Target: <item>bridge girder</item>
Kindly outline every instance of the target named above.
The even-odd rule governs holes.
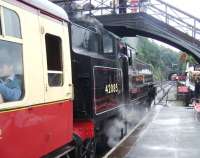
[[[171,26],[145,13],[141,13],[130,14],[112,15],[108,15],[98,16],[96,17],[99,21],[103,23],[104,27],[121,37],[131,37],[139,35],[152,38],[163,42],[173,46],[187,53],[192,55],[199,63],[200,61],[200,41],[199,41]]]

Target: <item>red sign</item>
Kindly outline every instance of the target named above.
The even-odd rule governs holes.
[[[184,86],[179,86],[178,88],[178,92],[181,93],[188,93],[189,92],[188,87]]]

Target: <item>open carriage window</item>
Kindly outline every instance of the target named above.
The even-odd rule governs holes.
[[[63,74],[62,57],[62,51],[61,42],[61,38],[57,36],[49,34],[47,34],[45,35],[46,47],[47,60],[48,76],[48,80],[49,86],[54,86],[52,87],[61,86],[63,85]]]

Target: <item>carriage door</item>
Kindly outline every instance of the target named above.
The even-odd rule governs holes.
[[[64,31],[63,23],[54,19],[44,17],[40,17],[41,30],[42,40],[43,63],[44,69],[45,75],[44,73],[45,91],[45,101],[48,102],[56,101],[61,100],[68,99],[69,89],[68,85],[69,85],[67,77],[69,78],[70,77],[69,73],[67,76],[67,71],[64,70],[66,66],[64,65],[64,61],[68,62],[65,51],[67,51],[64,45],[66,45]]]

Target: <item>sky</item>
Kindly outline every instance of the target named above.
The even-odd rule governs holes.
[[[162,0],[165,1],[167,3],[171,4],[171,5],[176,7],[200,19],[200,1],[198,0]],[[159,44],[170,48],[176,51],[180,51],[177,49],[175,49],[175,48],[161,42],[156,42]]]
[[[198,0],[162,0],[182,10],[195,16],[200,19],[200,1]]]

